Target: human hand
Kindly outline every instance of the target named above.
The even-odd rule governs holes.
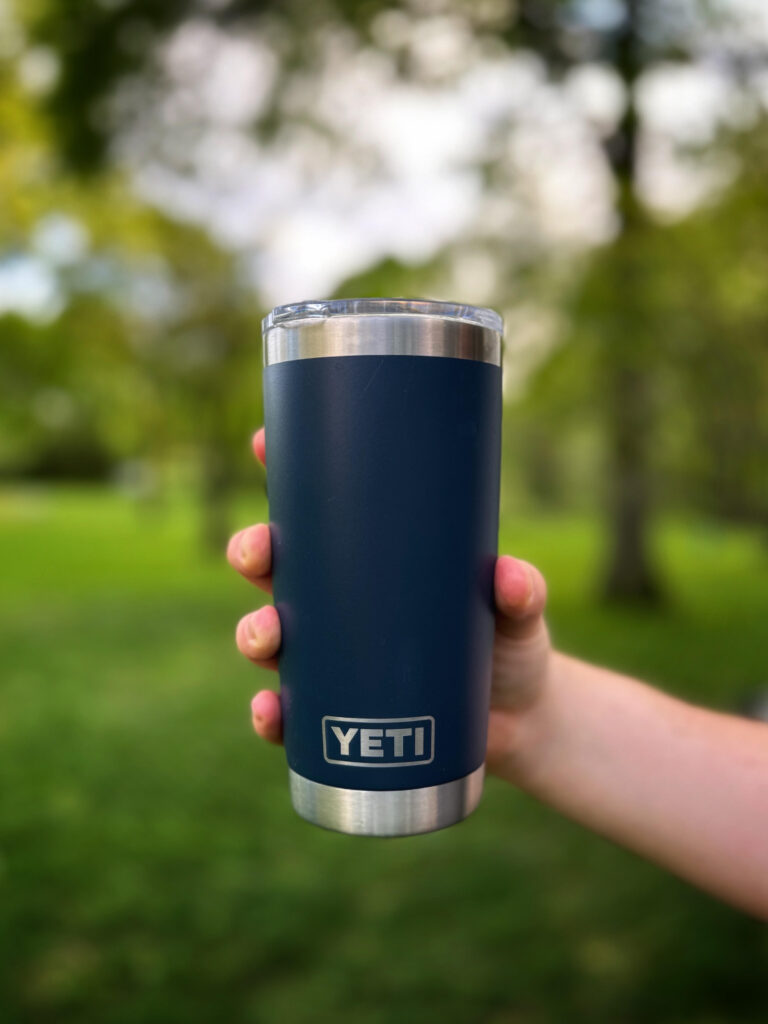
[[[519,781],[530,768],[528,762],[538,730],[536,712],[546,687],[551,648],[543,613],[546,597],[546,586],[542,574],[528,563],[509,556],[499,556],[495,566],[494,589],[496,613],[491,701],[486,762],[488,770],[511,781]],[[236,643],[241,653],[254,663],[271,670],[277,670],[281,633],[279,616],[273,605],[267,605],[241,618],[236,631]],[[260,523],[240,531],[231,538],[227,552],[229,563],[247,579],[268,593],[272,593],[271,570],[271,539],[268,524]],[[274,743],[282,741],[281,709],[277,692],[262,689],[252,700],[253,728],[262,738]],[[260,462],[265,463],[264,427],[253,437],[253,450]]]
[[[768,748],[765,725],[691,706],[636,680],[552,650],[543,616],[547,587],[535,567],[507,555],[496,562],[494,580],[496,614],[491,701],[486,759],[488,770],[517,785],[574,820],[679,874],[710,892],[768,920],[768,832],[766,808]],[[281,635],[278,612],[270,604],[244,617],[237,626],[237,646],[246,657],[265,668],[277,669]],[[271,539],[268,525],[258,524],[236,533],[228,545],[228,560],[247,579],[271,594]],[[275,691],[261,690],[252,700],[253,729],[264,739],[279,744],[282,734],[280,702]],[[263,428],[253,438],[254,453],[262,463],[266,460]]]

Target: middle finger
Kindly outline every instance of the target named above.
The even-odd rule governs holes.
[[[241,653],[250,660],[264,667],[272,669],[277,669],[277,656],[281,642],[281,627],[278,613],[273,605],[267,605],[241,618],[236,630],[236,644]]]

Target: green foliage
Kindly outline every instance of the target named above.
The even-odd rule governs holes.
[[[196,5],[188,0],[133,0],[129,3],[103,3],[98,0],[70,0],[65,4],[40,1],[25,8],[20,6],[20,13],[25,14],[36,42],[54,49],[61,62],[61,75],[47,102],[48,113],[66,159],[78,172],[92,172],[103,167],[108,141],[104,118],[98,116],[99,105],[109,94],[115,82],[147,64],[158,35],[194,12]]]
[[[141,203],[116,173],[105,173],[87,183],[62,171],[43,117],[11,73],[0,74],[0,109],[5,143],[0,152],[0,254],[22,254],[40,259],[35,236],[53,217],[74,225],[84,238],[83,250],[62,266],[43,261],[59,292],[59,311],[43,319],[25,321],[18,316],[0,316],[0,473],[37,476],[104,477],[122,460],[138,458],[161,465],[187,452],[196,460],[209,521],[207,532],[218,544],[227,527],[225,495],[237,474],[245,471],[248,457],[247,436],[261,419],[260,312],[241,280],[236,260],[216,246],[202,230],[175,222]]]
[[[337,289],[334,297],[342,298],[371,297],[430,298],[445,272],[444,261],[438,257],[434,261],[417,265],[403,263],[393,258],[386,258],[369,269],[344,280]]]
[[[138,412],[142,404],[142,380],[123,324],[101,300],[92,298],[75,301],[51,324],[39,325],[14,316],[0,317],[0,422],[3,427],[0,444],[0,462],[6,473],[88,478],[103,476],[118,454],[134,453],[143,440],[138,425]]]
[[[369,24],[374,15],[390,5],[384,0],[331,0],[327,3],[308,5],[291,0],[233,0],[202,5],[192,0],[134,0],[112,3],[101,0],[74,0],[63,5],[53,0],[37,0],[33,5],[19,5],[19,14],[23,16],[34,41],[55,51],[62,67],[59,78],[45,105],[61,150],[70,167],[80,173],[90,174],[100,171],[106,163],[113,126],[103,112],[116,87],[129,76],[156,73],[154,62],[158,49],[175,27],[192,19],[206,18],[215,23],[252,25],[255,19],[264,19],[273,27],[278,24],[290,51],[306,43],[311,51],[311,30],[332,21],[362,28]]]
[[[335,0],[309,5],[289,0],[233,0],[216,3],[82,0],[69,4],[38,0],[12,6],[33,43],[50,48],[60,69],[51,91],[37,101],[22,91],[10,63],[1,73],[0,244],[5,252],[25,249],[42,217],[51,211],[65,213],[86,227],[92,245],[89,260],[109,269],[101,289],[78,293],[78,272],[60,276],[72,306],[56,323],[36,327],[0,324],[10,343],[0,356],[8,402],[0,420],[7,428],[0,452],[6,472],[68,472],[68,466],[102,473],[124,458],[196,461],[214,544],[226,533],[226,495],[247,466],[247,435],[261,418],[258,310],[240,281],[238,264],[198,232],[145,209],[114,171],[109,147],[121,127],[108,112],[110,99],[128,82],[162,96],[161,48],[177,27],[204,19],[237,33],[264,32],[279,64],[274,89],[252,128],[263,137],[309,115],[280,104],[297,80],[311,82],[323,27],[343,31],[362,46],[382,47],[376,15],[398,9],[413,28],[386,49],[401,77],[419,76],[418,41],[437,8],[378,0]],[[638,205],[634,159],[640,124],[631,99],[636,74],[663,60],[687,61],[697,34],[691,26],[739,19],[703,0],[676,11],[657,0],[629,0],[600,6],[573,0],[525,0],[486,5],[458,0],[438,8],[463,23],[479,53],[526,47],[540,56],[553,80],[566,68],[599,60],[616,70],[631,98],[605,149],[616,186],[618,237],[589,262],[575,292],[564,298],[557,284],[542,301],[569,322],[560,346],[520,404],[507,416],[506,453],[516,470],[514,502],[525,492],[543,505],[589,506],[613,496],[612,531],[638,578],[624,589],[653,590],[643,555],[653,488],[675,504],[696,504],[730,517],[755,520],[766,517],[764,291],[758,268],[765,259],[764,140],[722,139],[717,145],[757,171],[749,182],[742,176],[723,201],[675,229],[655,225]],[[410,267],[390,258],[342,283],[338,295],[442,295],[456,254],[447,247],[424,267]],[[498,268],[514,265],[512,289],[524,302],[537,301],[531,282],[550,258],[531,238],[509,239],[516,256],[489,247]],[[135,293],[142,284],[171,294],[170,310],[136,308]],[[19,331],[31,339],[29,356],[19,354]],[[499,127],[499,154],[514,125]],[[69,423],[55,425],[58,411],[70,405]],[[750,48],[735,29],[728,46]],[[494,159],[481,170],[493,174]]]
[[[328,833],[300,822],[290,809],[283,754],[251,736],[248,703],[255,688],[275,680],[242,661],[231,643],[234,621],[263,598],[218,560],[215,565],[195,558],[195,519],[183,495],[162,510],[138,508],[105,493],[18,491],[0,492],[3,648],[0,730],[0,1013],[4,1022],[95,1024],[246,1022],[423,1021],[435,1024],[523,1021],[538,1024],[762,1024],[768,953],[765,930],[491,779],[480,808],[465,824],[434,835],[404,840],[362,840]],[[753,533],[670,522],[659,541],[675,599],[664,616],[596,607],[590,589],[601,538],[593,521],[538,517],[504,522],[501,545],[542,565],[551,585],[553,635],[564,648],[645,675],[690,698],[728,706],[765,681],[764,634],[768,594],[754,568],[766,558]],[[262,497],[241,504],[240,526],[266,515]]]
[[[555,354],[541,367],[517,413],[522,424],[557,447],[564,462],[582,450],[585,434],[604,437],[615,397],[605,375],[613,363],[654,375],[647,422],[638,428],[646,431],[657,487],[669,504],[691,503],[717,514],[760,522],[768,520],[768,407],[765,400],[768,390],[768,282],[761,269],[768,261],[768,188],[757,157],[768,138],[768,126],[758,126],[740,141],[747,149],[742,172],[718,199],[679,223],[669,226],[645,220],[639,229],[598,251],[574,286],[566,307],[567,329]],[[599,476],[600,446],[592,446],[593,467],[583,467],[585,476]]]
[[[158,49],[176,27],[190,20],[204,18],[231,28],[250,27],[256,22],[280,28],[286,68],[311,63],[314,33],[328,24],[356,31],[362,38],[369,37],[375,17],[385,11],[397,11],[418,16],[419,7],[404,0],[333,0],[309,5],[290,0],[228,0],[203,6],[191,0],[132,0],[126,3],[106,3],[101,0],[78,0],[65,4],[45,0],[18,7],[34,40],[54,50],[62,66],[59,78],[46,103],[61,150],[71,167],[90,174],[104,166],[113,126],[104,114],[105,105],[121,82],[131,76],[156,75],[155,59]],[[644,25],[643,51],[644,59],[681,59],[685,46],[686,17],[669,17],[659,0],[628,0],[607,16],[590,16],[589,6],[577,0],[521,0],[481,5],[462,0],[454,0],[449,12],[465,21],[479,37],[494,36],[514,48],[522,46],[542,56],[555,73],[584,61],[601,61],[616,64],[622,61],[622,39],[629,11]],[[400,71],[406,76],[414,73],[408,53],[401,54]],[[262,116],[266,126],[275,116],[270,108]],[[693,5],[704,15],[706,4],[697,2]]]

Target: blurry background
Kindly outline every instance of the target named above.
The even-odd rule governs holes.
[[[682,696],[726,709],[759,709],[768,678],[768,9],[763,0],[366,0],[22,0],[0,0],[0,1021],[7,1022],[405,1022],[764,1022],[768,1003],[768,937],[765,930],[492,780],[481,808],[466,825],[420,839],[363,842],[303,825],[290,810],[283,756],[251,739],[248,698],[269,680],[236,655],[234,622],[262,598],[224,566],[223,549],[229,531],[267,517],[262,472],[250,458],[249,435],[261,422],[260,317],[275,303],[336,295],[415,295],[491,305],[506,315],[502,549],[536,561],[550,581],[553,638],[566,650],[643,676]]]

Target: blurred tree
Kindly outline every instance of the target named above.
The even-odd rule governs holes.
[[[768,154],[768,121],[764,118],[744,134],[727,138],[728,152],[739,159],[740,171],[722,196],[665,233],[669,251],[667,258],[678,269],[664,282],[670,309],[671,338],[670,351],[680,386],[680,401],[689,411],[695,445],[697,477],[703,492],[694,496],[701,504],[719,517],[768,526],[768,292],[768,280],[762,269],[768,264],[768,183],[764,171]]]
[[[143,204],[110,167],[89,182],[65,172],[32,96],[23,87],[11,62],[0,67],[0,274],[13,274],[18,294],[0,320],[0,462],[5,475],[104,479],[121,460],[140,458],[157,462],[186,446],[198,461],[205,540],[219,552],[229,532],[227,497],[238,472],[252,466],[243,438],[261,417],[259,318],[251,292],[241,283],[236,260],[197,228],[179,224]],[[28,310],[22,302],[24,292],[32,290]]]
[[[136,450],[136,428],[130,426],[140,416],[142,386],[141,373],[132,358],[128,333],[116,311],[98,297],[78,298],[51,322],[37,323],[13,314],[0,317],[0,422],[2,429],[0,464],[2,473],[28,477],[103,480],[111,471],[117,459]]]
[[[599,61],[612,67],[621,81],[625,98],[623,113],[612,133],[605,138],[605,151],[615,182],[618,233],[615,242],[597,257],[576,301],[577,336],[589,324],[598,348],[591,397],[599,410],[609,448],[608,501],[610,524],[610,547],[603,588],[608,599],[656,601],[660,594],[660,580],[649,549],[649,521],[653,492],[652,447],[656,429],[654,400],[669,345],[671,320],[660,317],[652,292],[657,264],[656,240],[660,235],[641,199],[638,175],[642,125],[638,110],[637,86],[646,72],[669,61],[678,66],[694,58],[707,29],[738,25],[738,13],[703,0],[674,8],[660,0],[626,0],[605,4],[583,0],[552,0],[519,4],[519,16],[506,36],[532,48],[546,59],[555,74],[574,65]],[[721,65],[731,64],[734,80],[742,77],[747,66],[764,64],[766,56],[742,28],[739,44],[739,32],[719,48]],[[680,270],[664,261],[672,275]],[[720,465],[733,466],[727,457]],[[721,442],[729,432],[719,431]]]
[[[200,492],[204,511],[203,541],[210,550],[220,553],[230,531],[230,497],[244,464],[251,465],[245,440],[262,419],[260,314],[249,291],[242,285],[232,259],[196,228],[158,217],[158,248],[169,269],[176,308],[172,317],[159,326],[147,322],[142,356],[166,410],[166,420],[176,442],[190,445],[199,460]]]
[[[599,5],[573,0],[535,4],[524,7],[518,26],[523,39],[545,57],[555,70],[597,60],[610,63],[620,78],[625,96],[624,109],[614,132],[605,141],[605,150],[616,184],[618,235],[610,250],[597,263],[601,271],[595,288],[584,287],[583,303],[591,310],[596,339],[601,342],[595,398],[601,408],[610,450],[608,495],[611,545],[603,590],[609,599],[655,601],[660,593],[659,579],[649,551],[649,516],[651,504],[651,475],[649,461],[649,440],[653,431],[650,400],[655,357],[661,338],[649,330],[647,278],[639,236],[649,228],[638,192],[637,177],[640,128],[636,92],[637,81],[648,67],[670,55],[683,60],[682,39],[676,34],[670,38],[663,30],[665,19],[660,0],[627,0],[598,9]]]
[[[606,370],[605,347],[620,325],[605,321],[614,307],[615,270],[629,259],[643,283],[643,303],[625,328],[629,340],[637,332],[658,342],[653,361],[653,389],[648,398],[657,414],[641,425],[648,477],[661,477],[668,505],[702,509],[717,517],[768,526],[768,281],[761,269],[768,264],[768,183],[763,172],[768,151],[768,125],[762,120],[739,137],[729,134],[727,152],[740,158],[740,170],[721,194],[685,219],[668,225],[647,221],[631,240],[631,255],[620,251],[630,240],[622,239],[597,253],[568,300],[569,328],[556,352],[535,375],[517,413],[525,434],[566,437],[561,449],[571,463],[583,453],[585,432],[598,437],[603,419],[601,391]],[[581,467],[581,481],[595,471]]]
[[[443,13],[458,17],[475,36],[534,51],[544,61],[554,79],[577,66],[598,63],[614,70],[624,92],[623,114],[603,142],[615,186],[617,234],[615,242],[595,263],[602,276],[598,285],[592,273],[585,278],[583,301],[600,347],[593,394],[609,449],[607,480],[610,548],[604,576],[604,594],[613,599],[655,600],[661,589],[649,550],[649,519],[652,505],[651,440],[654,435],[654,396],[665,355],[665,333],[653,327],[646,236],[656,231],[641,200],[638,169],[643,126],[638,111],[637,86],[649,70],[670,63],[680,67],[696,57],[721,21],[739,17],[725,5],[708,0],[671,5],[659,0],[511,0],[487,5],[455,0],[425,5],[415,0],[332,0],[306,6],[291,0],[225,0],[207,4],[184,0],[160,4],[139,0],[116,4],[85,0],[66,5],[41,0],[24,14],[34,39],[57,54],[61,73],[47,101],[64,155],[78,170],[93,171],[103,165],[116,124],[108,105],[126,79],[158,74],[157,53],[174,28],[195,18],[230,26],[263,28],[278,44],[281,71],[255,126],[263,135],[276,126],[281,97],[290,85],[292,71],[311,65],[318,41],[315,30],[327,24],[344,25],[368,42],[381,12],[402,12],[409,26]],[[731,66],[736,77],[752,62],[763,60],[746,32],[726,33],[715,47],[721,67]],[[420,65],[407,41],[396,54],[400,74],[418,77]]]

